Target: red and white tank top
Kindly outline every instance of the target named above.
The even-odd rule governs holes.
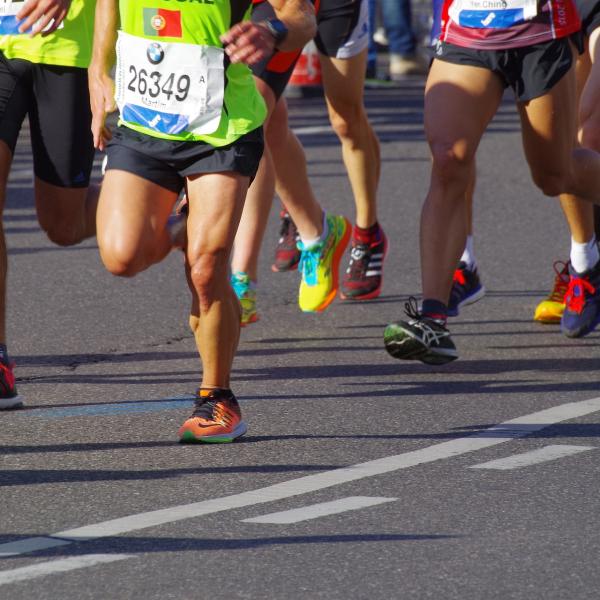
[[[522,47],[557,39],[573,34],[580,29],[580,19],[573,0],[445,0],[442,15],[442,26],[440,39],[449,43],[478,50],[501,50]]]

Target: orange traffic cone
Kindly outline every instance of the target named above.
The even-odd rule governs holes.
[[[304,97],[321,95],[323,93],[321,67],[318,52],[314,41],[310,41],[304,48],[298,59],[286,90],[286,96],[291,97]]]

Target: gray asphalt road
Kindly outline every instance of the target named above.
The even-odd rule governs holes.
[[[178,253],[134,280],[119,280],[104,272],[93,240],[70,250],[53,247],[37,229],[30,185],[31,167],[28,146],[20,145],[12,175],[5,221],[10,249],[9,339],[27,409],[2,414],[0,480],[0,598],[12,599],[259,599],[404,599],[584,599],[597,597],[600,517],[597,508],[600,447],[600,344],[597,332],[582,340],[566,340],[555,327],[532,323],[533,309],[553,281],[552,262],[567,257],[569,236],[556,202],[543,198],[530,182],[521,148],[516,113],[507,100],[481,144],[475,214],[476,250],[488,296],[450,323],[462,358],[442,368],[395,361],[383,351],[382,334],[387,322],[402,317],[405,298],[420,291],[417,236],[419,209],[428,185],[428,153],[422,133],[422,81],[416,79],[399,88],[367,92],[369,114],[380,137],[383,162],[379,215],[390,240],[383,297],[366,304],[334,303],[324,315],[302,315],[296,307],[297,273],[273,274],[269,268],[277,231],[277,206],[273,211],[261,264],[260,321],[244,330],[234,373],[234,386],[250,428],[246,438],[227,446],[178,446],[175,431],[188,413],[200,368],[187,323],[188,298]],[[328,209],[353,216],[351,197],[336,138],[330,133],[322,99],[292,101],[291,120],[306,146],[315,192]]]

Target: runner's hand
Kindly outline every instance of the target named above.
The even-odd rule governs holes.
[[[225,44],[225,51],[232,63],[242,63],[250,65],[255,64],[272,55],[275,49],[275,40],[273,35],[265,26],[248,21],[243,21],[233,26],[230,30],[220,37],[221,41]]]
[[[26,20],[19,26],[19,30],[22,34],[31,28],[33,28],[30,35],[35,35],[41,32],[46,35],[50,34],[58,28],[66,16],[72,0],[28,0],[16,16],[18,20]]]
[[[89,76],[89,83],[90,99],[92,114],[92,123],[91,127],[93,136],[94,147],[104,152],[106,146],[106,142],[112,138],[112,133],[105,123],[107,114],[116,110],[114,98],[114,81],[107,74],[97,75],[93,75],[90,71]]]

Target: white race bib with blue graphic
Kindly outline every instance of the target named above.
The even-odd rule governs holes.
[[[187,133],[203,135],[213,133],[219,126],[223,105],[225,80],[224,53],[222,48],[183,43],[156,42],[119,31],[117,44],[116,101],[123,121],[143,126],[159,133],[174,135]]]
[[[455,0],[449,10],[449,17],[461,26],[483,29],[492,28],[508,28],[514,25],[534,18],[537,14],[537,0]]]

